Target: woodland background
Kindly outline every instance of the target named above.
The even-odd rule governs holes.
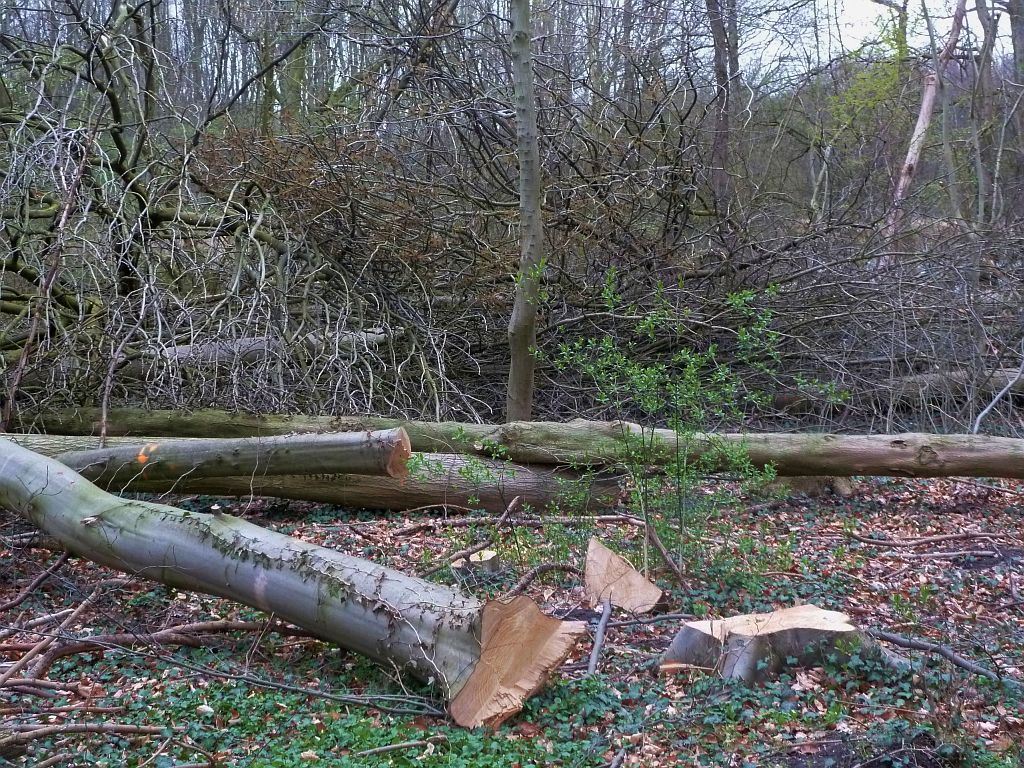
[[[472,1],[338,3],[332,0],[257,3],[180,0],[174,3],[32,2],[5,5],[0,18],[0,124],[6,147],[0,180],[0,349],[6,362],[4,418],[72,405],[222,406],[255,411],[385,415],[475,421],[500,420],[509,360],[507,333],[520,260],[517,134],[507,5]],[[681,348],[728,364],[758,401],[742,414],[748,428],[806,427],[860,431],[967,431],[1004,384],[1021,385],[1024,186],[1024,6],[1017,0],[971,7],[955,45],[943,59],[951,9],[885,4],[864,43],[847,51],[837,38],[834,7],[814,2],[628,0],[610,5],[562,2],[534,6],[532,46],[542,238],[536,251],[538,373],[535,417],[612,416],[578,366],[555,366],[560,346],[607,338],[634,359],[670,366]],[[932,122],[902,201],[893,198],[928,80],[940,72]],[[985,430],[1016,435],[1021,425],[1004,400],[986,416]]]

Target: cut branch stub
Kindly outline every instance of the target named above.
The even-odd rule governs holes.
[[[724,678],[740,678],[748,682],[760,682],[775,674],[786,665],[788,659],[795,659],[795,666],[820,666],[829,653],[846,653],[865,644],[866,638],[843,613],[821,609],[812,605],[804,605],[768,613],[740,615],[725,619],[688,622],[683,626],[661,658],[660,667],[664,673],[690,668],[717,670]]]
[[[636,570],[629,562],[606,547],[595,538],[591,538],[588,547],[585,566],[585,593],[592,607],[600,606],[607,598],[615,606],[634,613],[642,613],[651,611],[662,597],[662,591]]]

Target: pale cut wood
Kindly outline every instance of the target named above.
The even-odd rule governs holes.
[[[65,441],[48,436],[28,435],[10,435],[10,440],[44,455],[55,455],[63,463],[102,487],[121,490],[141,482],[176,482],[186,477],[193,479],[230,476],[269,476],[302,473],[347,473],[404,478],[408,473],[406,464],[411,456],[410,440],[403,428],[369,432],[326,433],[227,439],[116,438],[117,444],[95,447],[70,448]],[[99,438],[79,438],[97,443]]]
[[[795,666],[820,666],[830,653],[846,654],[870,642],[850,621],[848,616],[840,612],[824,610],[808,604],[761,614],[747,614],[727,618],[686,622],[661,657],[661,669],[666,672],[693,667],[718,671],[724,678],[740,678],[748,682],[760,682],[776,674],[795,658]]]
[[[0,439],[0,504],[18,513],[74,553],[110,567],[176,587],[229,598],[273,614],[316,635],[435,684],[453,704],[453,716],[460,725],[497,724],[518,710],[526,697],[539,689],[585,631],[585,626],[546,617],[528,598],[489,605],[452,589],[257,526],[230,515],[196,513],[154,503],[120,499],[100,489],[66,466]]]
[[[414,451],[490,455],[499,450],[504,459],[525,464],[564,464],[577,467],[599,467],[627,463],[641,441],[650,449],[644,451],[645,464],[660,465],[686,458],[689,463],[704,461],[710,469],[728,467],[719,457],[722,449],[744,448],[753,467],[773,466],[778,475],[941,477],[950,476],[1024,478],[1024,440],[980,435],[910,433],[891,435],[841,435],[822,433],[786,433],[764,434],[721,433],[680,436],[672,430],[647,428],[628,422],[517,422],[501,425],[417,422],[357,417],[330,418],[326,417],[257,416],[208,410],[191,413],[126,409],[108,413],[108,434],[142,433],[175,435],[232,434],[270,434],[300,431],[406,428]],[[33,425],[52,434],[99,432],[99,409],[75,409],[39,417]]]
[[[451,569],[458,572],[465,578],[471,575],[490,574],[496,573],[500,570],[501,560],[496,551],[491,549],[485,549],[471,554],[467,557],[454,560],[450,565]]]
[[[651,611],[662,597],[662,590],[648,580],[627,561],[604,545],[596,538],[591,537],[586,556],[584,578],[586,596],[592,607],[596,608],[608,600],[615,606],[634,613],[645,613]]]
[[[507,602],[491,601],[484,608],[480,658],[470,678],[451,702],[449,711],[459,724],[469,727],[484,725],[495,727],[520,708],[523,701],[541,689],[552,672],[565,661],[587,629],[586,623],[561,621],[544,615],[535,603],[521,595]]]

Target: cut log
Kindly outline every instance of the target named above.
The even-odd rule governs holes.
[[[18,513],[73,552],[101,564],[173,586],[228,598],[272,613],[323,638],[436,684],[449,699],[453,716],[462,725],[498,724],[520,708],[524,699],[538,689],[586,631],[585,624],[548,618],[527,598],[485,604],[455,590],[259,527],[229,515],[194,513],[159,504],[123,500],[106,493],[57,461],[42,457],[5,440],[0,440],[0,504]]]
[[[107,438],[107,448],[92,447],[99,442],[98,438],[68,438],[39,435],[7,435],[8,439],[36,452],[55,457],[101,487],[121,489],[143,482],[174,483],[185,477],[192,479],[235,476],[353,473],[401,478],[407,475],[407,462],[411,455],[409,438],[402,428],[381,431],[292,435],[255,438],[225,439]]]
[[[873,645],[850,621],[846,614],[821,609],[812,605],[802,605],[769,613],[740,615],[724,619],[687,622],[683,626],[661,658],[660,669],[667,673],[694,668],[717,671],[722,677],[743,679],[748,682],[761,682],[775,675],[786,666],[820,666],[830,653],[848,654],[866,644]]]
[[[295,431],[358,430],[404,427],[409,434],[413,451],[491,455],[497,452],[506,460],[526,464],[562,464],[579,467],[608,466],[628,462],[643,440],[645,464],[668,464],[684,457],[691,463],[702,461],[709,469],[728,468],[722,453],[743,449],[753,467],[773,466],[778,475],[873,475],[911,477],[976,476],[1024,479],[1024,440],[978,435],[938,435],[918,433],[891,435],[777,434],[700,434],[681,437],[673,430],[644,428],[628,422],[517,422],[501,425],[413,422],[355,417],[333,418],[240,415],[219,411],[176,412],[127,409],[108,414],[108,434],[204,435],[277,434]],[[99,431],[98,409],[77,409],[42,417],[32,424],[50,433],[90,434]]]
[[[811,497],[819,497],[829,492],[844,498],[851,498],[854,494],[854,488],[852,482],[846,477],[822,476],[786,476],[777,479],[768,485],[769,490],[778,491],[785,493],[801,493]]]
[[[662,591],[642,575],[626,560],[606,547],[597,538],[590,538],[586,556],[584,578],[586,596],[592,608],[596,608],[608,600],[615,606],[634,613],[643,613],[651,611],[662,597]]]

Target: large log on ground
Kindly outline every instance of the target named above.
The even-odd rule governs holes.
[[[223,434],[277,434],[289,432],[404,427],[409,434],[414,451],[495,455],[524,464],[562,464],[580,466],[607,466],[629,461],[639,445],[645,446],[642,462],[650,464],[669,463],[685,457],[691,462],[703,461],[711,468],[723,468],[729,462],[721,456],[742,447],[753,466],[773,466],[779,475],[883,475],[909,477],[982,476],[1024,479],[1024,440],[976,435],[940,435],[912,433],[894,435],[774,434],[727,433],[680,436],[672,430],[646,428],[626,422],[515,422],[501,425],[413,422],[372,418],[257,416],[209,410],[192,413],[127,409],[108,414],[109,434],[141,433],[178,435]],[[99,412],[95,409],[75,409],[39,418],[33,425],[50,433],[90,434],[99,430]]]
[[[504,510],[516,496],[537,509],[547,508],[564,499],[571,499],[574,508],[593,509],[612,506],[621,495],[618,480],[613,477],[589,478],[570,471],[551,467],[534,467],[449,454],[424,454],[425,466],[403,479],[348,474],[226,477],[198,479],[185,478],[175,483],[135,483],[130,488],[144,492],[164,492],[172,489],[176,492],[232,496],[266,496],[374,509],[399,509],[444,504],[467,506],[495,511]]]
[[[64,465],[0,439],[0,504],[18,513],[73,552],[101,564],[177,587],[229,598],[272,613],[323,638],[437,684],[449,699],[452,716],[462,725],[496,724],[514,713],[564,659],[585,630],[585,624],[547,618],[528,598],[482,603],[455,590],[325,548],[267,530],[231,516],[199,514],[157,504],[120,499],[101,490]]]
[[[401,478],[407,475],[407,463],[411,454],[409,437],[400,427],[382,431],[310,434],[227,439],[107,438],[101,448],[99,438],[38,435],[5,435],[8,439],[36,452],[53,457],[58,455],[62,463],[73,468],[89,480],[105,488],[123,488],[138,482],[174,482],[183,478],[347,473]]]

